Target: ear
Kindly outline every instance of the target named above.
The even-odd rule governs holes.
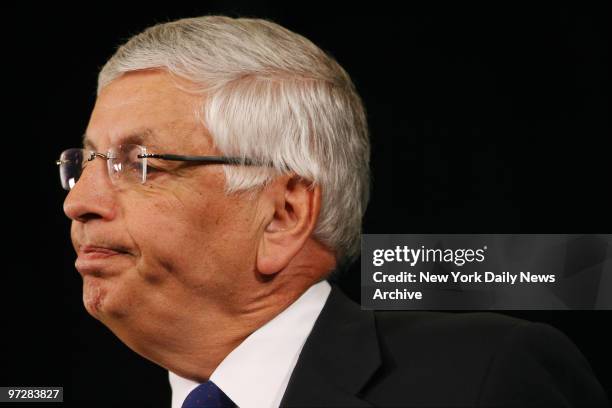
[[[286,175],[279,178],[267,186],[263,197],[268,214],[264,224],[264,230],[259,245],[257,255],[257,268],[261,274],[272,275],[284,269],[303,247],[311,235],[319,215],[321,203],[321,187],[311,183],[295,175]]]

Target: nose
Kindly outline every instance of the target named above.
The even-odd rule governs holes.
[[[115,194],[112,183],[108,176],[105,160],[95,159],[84,168],[79,179],[68,193],[64,201],[63,210],[67,217],[74,221],[86,222],[93,219],[100,219],[111,220],[115,215],[116,207]]]

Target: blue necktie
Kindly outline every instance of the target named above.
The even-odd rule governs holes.
[[[232,400],[219,388],[210,380],[205,383],[201,384],[191,391],[183,403],[181,408],[232,408],[236,407]]]

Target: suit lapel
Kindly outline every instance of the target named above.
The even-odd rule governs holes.
[[[281,407],[304,406],[347,407],[370,407],[370,404],[356,396],[380,365],[380,353],[375,326],[373,312],[361,310],[359,306],[350,300],[336,285],[332,283],[332,290],[323,309],[316,322],[303,348],[281,403]]]

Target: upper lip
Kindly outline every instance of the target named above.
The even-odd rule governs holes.
[[[84,275],[102,276],[110,272],[104,270],[101,266],[106,263],[105,259],[123,255],[128,253],[125,247],[117,245],[111,245],[99,243],[91,243],[79,246],[78,256],[75,262],[75,266],[81,275],[86,276]]]
[[[95,252],[109,253],[109,254],[114,252],[119,253],[128,253],[128,251],[122,246],[93,244],[88,244],[86,245],[81,245],[79,252],[85,254]]]

